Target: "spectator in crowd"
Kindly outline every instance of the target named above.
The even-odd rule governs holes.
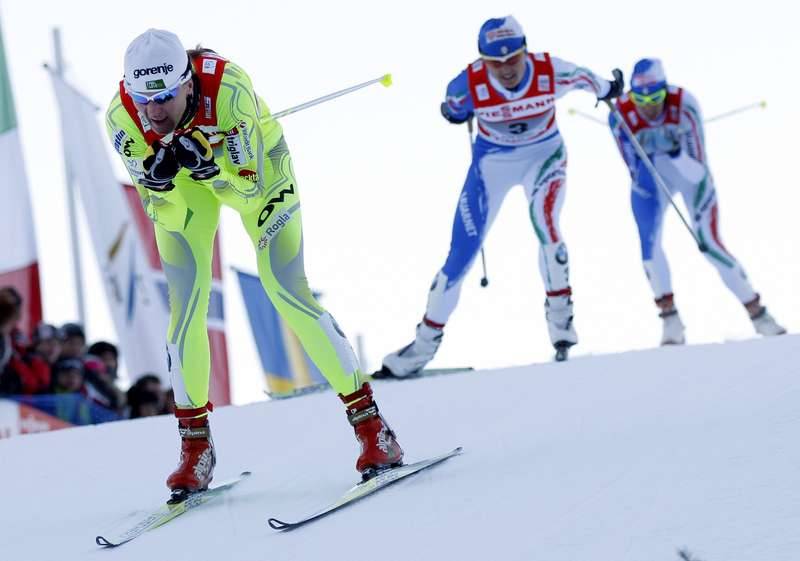
[[[162,396],[161,403],[163,405],[164,388],[161,384],[161,378],[151,373],[142,374],[131,387],[144,392],[150,392]]]
[[[105,365],[107,374],[115,381],[118,379],[118,372],[119,350],[117,346],[107,341],[97,341],[88,348],[88,354],[99,358]]]
[[[83,365],[83,392],[89,399],[106,408],[119,411],[125,406],[125,394],[115,386],[113,378],[107,373],[105,363],[98,358],[86,354],[86,337],[82,324],[71,322],[64,324],[61,328],[61,350],[60,359],[79,359]]]
[[[137,379],[134,385],[135,386],[147,391],[150,391],[159,395],[163,394],[163,387],[160,378],[156,374],[150,373],[146,373]]]
[[[18,300],[15,296],[19,296],[14,289],[8,290],[11,287],[4,287],[0,289],[0,372],[4,371],[11,360],[14,353],[12,334],[14,328],[19,318],[21,299]]]
[[[129,389],[129,403],[130,409],[129,418],[134,419],[143,417],[156,416],[162,414],[162,405],[163,397],[159,394],[146,390],[139,389],[132,396]]]
[[[83,361],[78,357],[60,358],[52,367],[52,386],[51,393],[56,395],[52,413],[57,417],[74,424],[83,425],[92,423],[94,418],[92,412],[91,402],[87,399],[89,391],[85,382]]]
[[[97,403],[109,409],[120,411],[124,408],[125,402],[125,394],[116,386],[112,377],[108,374],[104,362],[98,358],[92,355],[85,355],[82,360],[84,371],[85,380],[87,387],[87,396]]]
[[[62,340],[61,344],[62,348],[60,358],[81,358],[85,355],[86,340],[85,333],[82,325],[75,323],[66,323],[61,327],[62,335]]]
[[[129,410],[129,418],[135,418],[161,414],[164,409],[165,396],[160,379],[156,374],[145,374],[138,379],[128,390],[127,395]]]
[[[23,301],[21,296],[17,289],[12,286],[4,286],[0,288],[0,304],[2,305],[3,317],[2,315],[3,322],[2,326],[5,333],[9,335],[17,329],[17,324],[21,318]]]
[[[44,359],[48,364],[52,365],[57,361],[61,353],[61,342],[62,336],[61,331],[57,326],[42,322],[35,327],[31,337],[31,345],[29,348],[30,352]]]
[[[51,375],[49,364],[39,357],[27,352],[17,326],[21,313],[23,300],[17,290],[10,286],[0,288],[0,394],[14,395],[31,394],[46,392],[50,385]]]
[[[53,366],[52,371],[52,393],[58,394],[65,393],[86,393],[84,374],[84,367],[83,363],[80,359],[72,357],[59,359]]]

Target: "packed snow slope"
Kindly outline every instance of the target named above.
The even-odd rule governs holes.
[[[774,339],[644,351],[576,359],[565,364],[547,364],[374,384],[381,408],[396,430],[410,462],[463,445],[464,454],[301,529],[281,535],[265,524],[270,515],[289,521],[323,506],[354,483],[357,446],[338,400],[331,392],[214,411],[212,423],[218,454],[217,476],[220,480],[248,468],[254,475],[223,499],[192,512],[115,550],[99,550],[93,538],[122,520],[159,504],[167,496],[163,481],[177,460],[175,420],[165,417],[73,429],[0,441],[0,560],[129,560],[208,561],[295,560],[415,560],[678,561],[678,548],[687,548],[692,559],[706,561],[797,561],[800,557],[800,335]]]

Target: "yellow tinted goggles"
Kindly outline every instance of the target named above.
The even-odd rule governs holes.
[[[634,104],[641,106],[656,105],[663,103],[667,96],[667,88],[662,88],[650,94],[641,94],[631,91],[630,96]]]

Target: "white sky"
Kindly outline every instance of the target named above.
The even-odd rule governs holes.
[[[61,139],[53,90],[41,63],[52,60],[51,28],[61,27],[68,81],[104,108],[117,88],[125,46],[148,26],[175,31],[188,47],[200,42],[243,66],[273,112],[391,71],[396,85],[388,89],[376,86],[282,120],[302,192],[307,277],[348,334],[364,333],[369,368],[378,367],[383,354],[408,342],[422,314],[430,281],[446,257],[454,209],[469,162],[466,129],[448,125],[438,114],[447,82],[476,57],[476,34],[483,20],[512,13],[525,28],[530,49],[547,51],[606,76],[618,65],[628,78],[633,63],[642,56],[661,56],[669,81],[693,91],[707,116],[766,98],[769,107],[708,125],[705,137],[721,203],[721,228],[725,245],[739,258],[774,315],[794,332],[800,324],[797,287],[800,273],[796,208],[798,202],[797,143],[789,128],[798,123],[800,80],[794,68],[800,47],[793,11],[777,1],[712,3],[674,1],[660,6],[578,2],[423,3],[405,2],[263,3],[159,2],[113,4],[108,2],[0,1],[3,31],[35,214],[46,319],[57,324],[77,317],[67,224]],[[607,129],[566,113],[570,106],[606,117],[588,93],[575,92],[559,101],[559,123],[569,152],[568,191],[560,222],[569,247],[579,345],[572,354],[602,353],[654,346],[660,335],[660,324],[640,262],[637,236],[629,205],[629,180]],[[544,294],[536,263],[537,245],[520,188],[510,194],[486,243],[490,287],[479,288],[480,266],[472,270],[434,365],[508,366],[547,360],[552,353],[543,316]],[[746,315],[669,211],[664,236],[677,301],[692,344],[753,336]],[[234,276],[226,271],[228,341],[237,402],[259,399],[263,380]],[[255,271],[253,251],[235,213],[227,209],[222,222],[223,255],[227,265]],[[110,317],[100,298],[89,298],[89,339],[114,338]],[[84,230],[87,292],[99,295],[100,281]],[[128,178],[111,149],[120,180]]]

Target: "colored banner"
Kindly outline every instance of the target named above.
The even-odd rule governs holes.
[[[72,424],[25,403],[19,403],[11,399],[0,399],[0,439],[19,435],[50,431],[73,426]]]

